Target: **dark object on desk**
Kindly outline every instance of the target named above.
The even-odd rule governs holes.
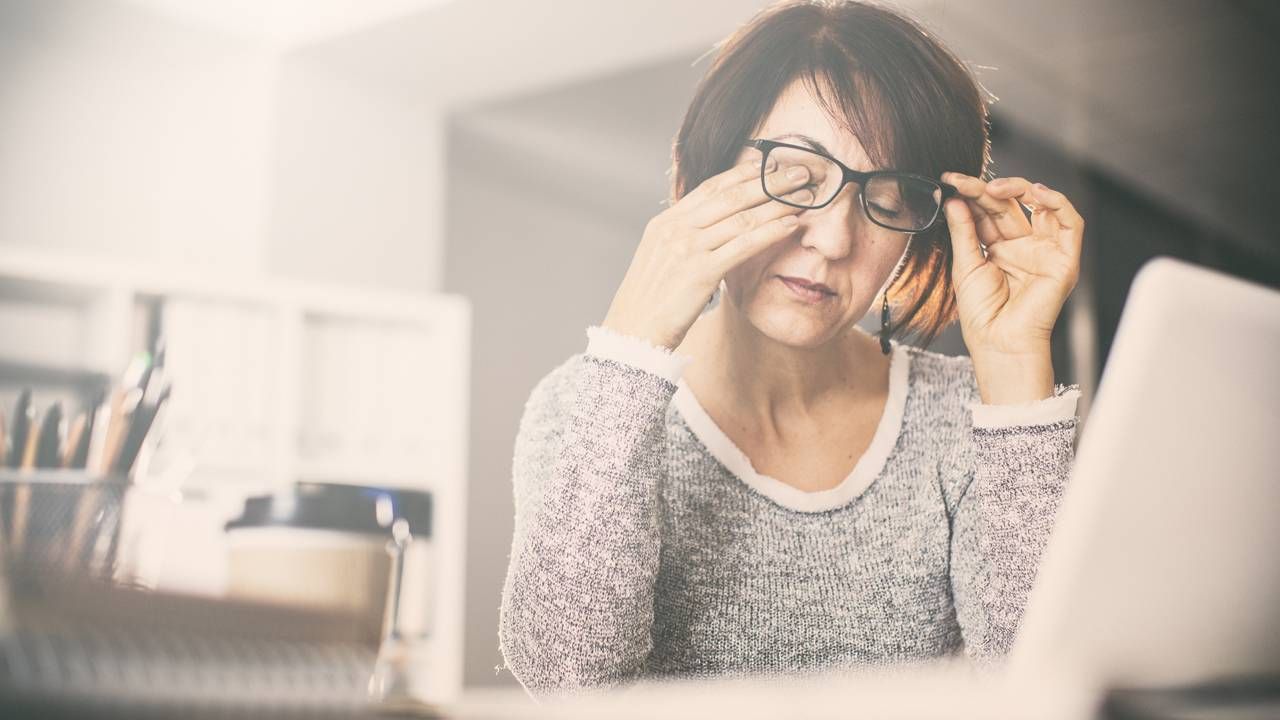
[[[11,568],[3,580],[10,627],[0,638],[0,717],[185,717],[371,717],[366,690],[376,650],[363,639],[351,617],[257,604],[232,602],[116,587],[29,568]]]
[[[231,546],[228,565],[228,593],[233,596],[330,609],[347,608],[362,617],[369,638],[381,639],[391,622],[387,613],[403,599],[409,609],[398,620],[425,633],[432,619],[434,586],[431,567],[432,495],[426,491],[335,483],[299,482],[276,493],[247,499],[241,516],[225,524]],[[407,581],[393,583],[393,557],[388,544],[397,532],[403,534],[413,556],[405,569]],[[409,597],[400,598],[402,587]]]
[[[394,520],[405,519],[415,537],[430,538],[432,530],[432,494],[426,491],[335,483],[299,482],[281,493],[253,497],[246,500],[242,515],[226,524],[227,531],[246,528],[285,527],[330,530],[390,536]]]
[[[1200,684],[1167,688],[1119,688],[1108,692],[1097,716],[1102,720],[1270,720],[1280,717],[1280,676],[1225,679]]]

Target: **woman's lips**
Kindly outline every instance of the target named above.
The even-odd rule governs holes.
[[[791,290],[796,297],[808,303],[819,303],[836,294],[824,285],[810,283],[802,279],[784,276],[777,276],[780,281]]]

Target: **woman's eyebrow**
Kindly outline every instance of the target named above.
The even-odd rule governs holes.
[[[809,145],[814,149],[830,157],[835,157],[821,142],[809,136],[798,133],[787,133],[773,138],[774,140],[797,139]]]
[[[779,141],[787,139],[797,139],[807,144],[813,149],[829,157],[839,160],[836,156],[819,141],[816,139],[801,133],[787,133],[770,138]],[[872,170],[880,170],[884,169],[873,165]]]

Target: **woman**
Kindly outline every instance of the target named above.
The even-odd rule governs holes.
[[[926,32],[892,11],[852,2],[791,2],[766,11],[726,41],[698,89],[674,147],[673,204],[650,222],[601,326],[588,329],[589,343],[537,384],[526,406],[514,453],[516,524],[498,635],[507,666],[531,693],[603,685],[656,676],[793,672],[922,660],[962,652],[976,660],[997,660],[1010,646],[1072,459],[1077,387],[1054,386],[1049,333],[1077,278],[1083,222],[1064,195],[1017,177],[985,182],[988,141],[985,103],[965,67]],[[929,340],[958,315],[970,357],[951,358],[900,343],[893,336],[912,330]],[[883,323],[879,340],[855,325],[878,299]]]

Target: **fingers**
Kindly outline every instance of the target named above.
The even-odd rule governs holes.
[[[752,231],[759,226],[787,215],[795,215],[803,210],[780,202],[769,202],[741,211],[727,217],[699,233],[697,246],[709,250],[714,250],[738,236]],[[802,188],[787,195],[785,199],[800,204],[812,203],[814,197],[812,191],[806,188]]]
[[[1034,244],[1016,243],[1002,243],[989,249],[989,259],[998,265],[1002,271],[1020,280],[1024,280],[1039,273],[1043,272],[1042,263],[1038,262],[1036,254],[1037,250]]]
[[[715,272],[722,277],[735,267],[754,255],[790,236],[794,233],[799,223],[798,217],[793,214],[787,214],[767,222],[746,233],[740,234],[711,252]],[[770,203],[774,205],[783,205],[780,203]]]
[[[676,205],[686,204],[695,205],[712,196],[730,187],[752,178],[759,178],[760,172],[759,157],[736,165],[723,172],[708,178],[682,198]]]
[[[1047,227],[1056,222],[1056,232],[1046,236],[1055,238],[1060,245],[1072,258],[1078,262],[1080,255],[1083,232],[1085,223],[1082,217],[1063,193],[1051,189],[1039,183],[1032,185],[1031,194],[1037,205],[1045,210],[1046,219],[1042,221]]]
[[[698,228],[708,228],[744,210],[768,203],[773,204],[764,190],[760,175],[760,170],[758,166],[744,178],[736,174],[739,179],[734,183],[717,183],[712,192],[693,198],[683,215],[691,225]],[[766,170],[768,183],[775,192],[788,192],[805,184],[808,179],[808,170],[802,166],[791,166],[784,169],[775,167]]]
[[[1030,181],[1020,177],[1004,177],[994,179],[986,184],[987,193],[996,199],[1017,199],[1026,196],[1032,188]]]
[[[943,180],[952,184],[959,190],[961,196],[968,200],[983,243],[989,245],[1005,240],[1026,236],[1031,233],[1032,228],[1018,199],[1030,192],[1031,184],[1021,177],[999,178],[988,183],[977,178],[959,173],[949,172],[942,175]],[[986,215],[986,223],[981,220],[981,215]]]
[[[1075,265],[1079,264],[1084,224],[1084,220],[1063,193],[1019,177],[1000,178],[986,183],[961,173],[942,173],[942,179],[954,185],[959,191],[959,197],[948,200],[944,208],[951,231],[956,260],[954,269],[957,274],[966,273],[988,261],[998,262],[1003,266],[1025,271],[1019,264],[1003,262],[1012,256],[1002,251],[1004,241],[1032,235],[1056,243]],[[1023,213],[1024,203],[1032,211],[1029,221]]]
[[[1043,206],[1033,202],[1032,205],[1032,217],[1031,219],[1033,230],[1036,236],[1046,238],[1057,238],[1060,230],[1060,225],[1052,211]]]
[[[975,223],[979,240],[983,245],[988,247],[1005,239],[993,220],[972,200],[966,198],[964,201],[968,207]]]
[[[953,281],[958,282],[983,265],[986,261],[978,238],[976,225],[968,203],[958,198],[950,198],[944,204],[944,211],[948,223],[953,251]]]

